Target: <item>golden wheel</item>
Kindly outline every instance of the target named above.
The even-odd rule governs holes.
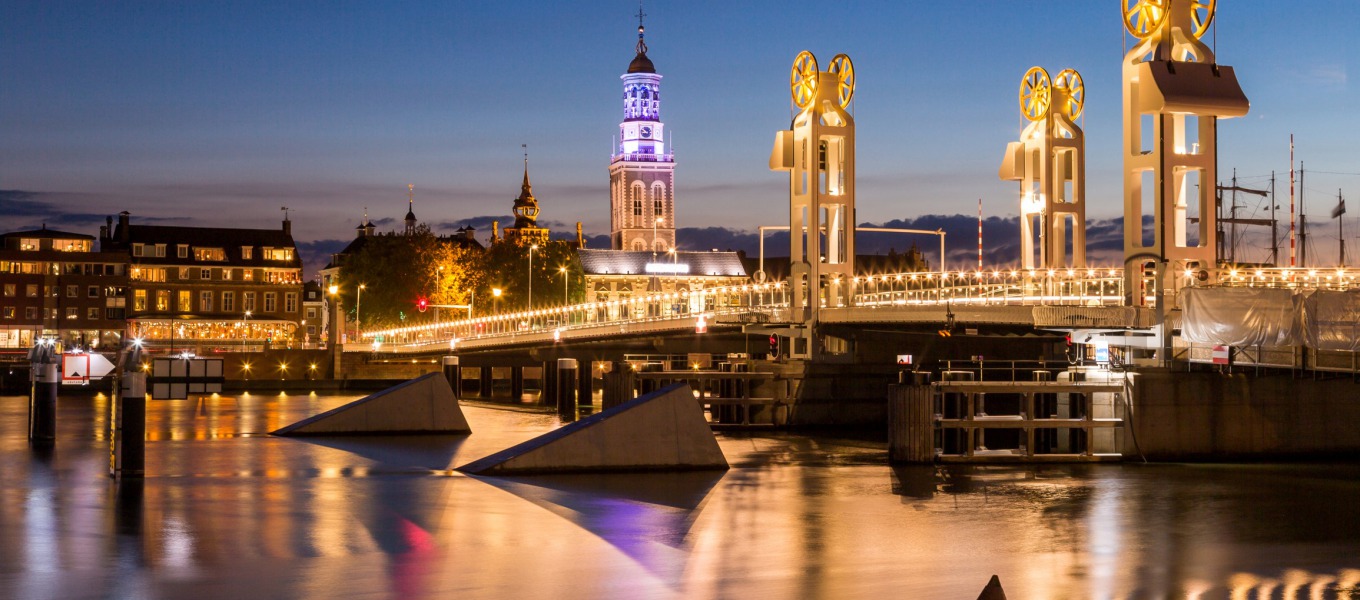
[[[818,80],[818,66],[815,58],[810,52],[805,50],[799,53],[795,59],[790,75],[790,88],[793,101],[799,108],[807,108],[815,100]]]
[[[1168,12],[1170,0],[1121,0],[1123,7],[1123,21],[1127,31],[1134,36],[1140,38],[1146,38],[1159,28],[1166,17]]]
[[[837,54],[832,60],[828,71],[837,76],[838,102],[842,108],[848,107],[855,90],[855,74],[851,59],[846,54]]]
[[[1199,39],[1206,33],[1214,18],[1216,10],[1216,0],[1193,0],[1191,3],[1192,20],[1194,25],[1194,36]]]
[[[1053,80],[1053,87],[1064,92],[1063,104],[1058,108],[1065,113],[1069,119],[1074,120],[1082,113],[1084,105],[1084,83],[1079,73],[1073,69],[1067,69],[1060,72]]]
[[[1038,121],[1044,118],[1048,113],[1051,100],[1051,80],[1046,70],[1037,66],[1029,69],[1022,80],[1019,97],[1021,111],[1024,116],[1031,121]]]

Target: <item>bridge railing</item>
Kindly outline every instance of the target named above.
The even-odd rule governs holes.
[[[446,321],[389,329],[362,332],[362,339],[376,345],[417,346],[502,336],[551,332],[555,337],[570,331],[607,325],[667,321],[704,321],[721,315],[744,314],[782,308],[788,305],[787,290],[782,281],[668,293],[656,293],[633,297],[507,313],[450,321]]]
[[[784,282],[766,282],[689,291],[649,294],[630,297],[363,332],[361,340],[391,347],[424,347],[456,341],[549,332],[556,336],[572,331],[606,325],[674,321],[679,327],[724,315],[770,315],[789,306],[789,286]],[[1118,305],[1124,302],[1125,284],[1122,269],[1065,268],[893,273],[855,277],[848,283],[854,287],[853,302],[861,306],[901,306],[943,304],[1008,305]],[[1354,289],[1360,286],[1360,270],[1226,267],[1211,271],[1193,269],[1173,274],[1171,295],[1185,287],[1208,285],[1267,287],[1298,289]],[[1145,305],[1151,302],[1156,274],[1149,271],[1135,278]]]
[[[1048,270],[1003,270],[932,273],[898,273],[854,278],[851,283],[856,286],[855,303],[866,306],[936,304],[942,303],[992,305],[1122,304],[1124,286],[1121,269],[1053,269]]]

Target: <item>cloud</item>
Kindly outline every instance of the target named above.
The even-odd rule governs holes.
[[[0,190],[0,213],[6,216],[6,229],[20,230],[47,226],[55,229],[70,228],[72,233],[82,233],[97,236],[97,227],[105,223],[112,213],[70,212],[57,207],[62,206],[89,206],[96,195],[61,192],[41,192],[22,190]],[[189,221],[188,217],[145,216],[137,219],[143,223],[172,223]]]
[[[332,255],[342,251],[352,240],[326,239],[322,240],[303,241],[294,243],[304,264],[304,278],[309,279],[314,278],[320,269],[324,268],[329,262]]]

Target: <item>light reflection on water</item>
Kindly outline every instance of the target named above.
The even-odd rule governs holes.
[[[107,397],[61,398],[58,446],[49,454],[36,454],[25,444],[26,404],[23,398],[0,397],[0,598],[130,597],[407,597],[465,595],[480,597],[847,597],[972,598],[995,572],[1012,598],[1329,598],[1360,597],[1360,467],[1353,465],[1091,465],[1011,467],[888,467],[883,444],[870,440],[772,433],[720,435],[720,442],[734,468],[726,473],[473,478],[450,469],[558,426],[553,416],[465,407],[473,435],[299,440],[268,437],[268,432],[356,397],[256,394],[152,402],[148,408],[147,481],[117,486],[105,477]]]

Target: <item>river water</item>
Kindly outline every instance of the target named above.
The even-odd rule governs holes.
[[[476,478],[451,469],[559,426],[554,415],[464,406],[472,435],[299,440],[269,437],[268,431],[351,400],[356,396],[246,395],[148,403],[147,479],[141,484],[115,483],[107,477],[106,396],[61,397],[57,443],[51,452],[34,452],[26,442],[27,399],[0,396],[0,598],[834,598],[975,598],[992,574],[998,574],[1009,598],[1360,598],[1360,466],[1352,464],[1216,465],[1126,464],[1010,467],[889,467],[883,442],[841,434],[719,433],[717,438],[733,469],[724,473]]]

